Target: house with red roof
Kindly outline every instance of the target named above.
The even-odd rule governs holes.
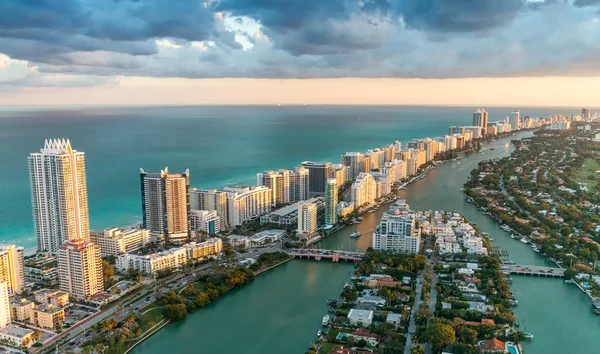
[[[478,344],[478,346],[479,350],[485,353],[506,353],[507,351],[504,342],[494,338],[489,340],[481,341]]]

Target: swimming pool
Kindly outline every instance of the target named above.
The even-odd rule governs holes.
[[[336,339],[341,340],[345,339],[348,335],[347,333],[339,333],[336,337]]]
[[[515,346],[511,345],[509,345],[508,344],[507,349],[510,354],[520,354],[518,350]]]

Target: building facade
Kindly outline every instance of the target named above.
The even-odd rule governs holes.
[[[265,186],[256,186],[254,187],[225,187],[224,189],[227,193],[228,218],[229,217],[228,223],[231,228],[242,224],[247,221],[252,220],[270,212],[272,207],[272,193],[271,189]]]
[[[355,208],[359,209],[363,206],[369,205],[373,203],[377,198],[377,192],[376,183],[372,175],[368,173],[361,172],[356,179],[351,188],[351,200],[354,204]]]
[[[197,238],[201,233],[208,235],[215,235],[221,231],[221,225],[220,218],[215,210],[211,211],[205,210],[194,210],[192,209],[190,213],[190,223],[192,232],[193,232]]]
[[[298,233],[301,237],[304,235],[309,235],[313,233],[317,230],[317,206],[315,203],[306,201],[298,203]]]
[[[223,231],[229,228],[228,221],[227,192],[214,190],[199,190],[194,188],[190,193],[190,204],[192,210],[201,210],[216,211],[220,221],[220,227]]]
[[[141,169],[140,170],[142,205],[143,228],[149,230],[153,241],[173,243],[184,243],[190,238],[190,226],[189,216],[190,208],[189,169],[182,173],[170,173],[167,167],[159,173],[148,173]]]
[[[100,247],[89,241],[81,239],[67,242],[59,247],[57,255],[58,261],[58,268],[60,289],[68,293],[76,300],[84,300],[89,299],[94,295],[103,291],[103,271]]]
[[[38,251],[55,253],[60,245],[70,240],[89,237],[89,227],[88,202],[84,153],[73,150],[69,140],[46,140],[44,147],[39,153],[31,153],[28,159],[30,188],[35,233],[36,233]]]
[[[481,135],[484,136],[488,133],[486,131],[488,123],[488,112],[484,110],[486,109],[480,108],[478,108],[473,114],[473,126],[477,126],[481,128]]]
[[[90,233],[90,240],[101,248],[101,257],[117,256],[120,254],[133,252],[142,249],[146,244],[150,242],[150,234],[149,230],[132,228],[132,229],[108,228],[102,230],[92,230]]]
[[[336,210],[338,202],[338,186],[337,179],[333,178],[327,180],[325,194],[325,225],[333,225],[337,223],[337,212]]]
[[[23,249],[14,245],[0,245],[0,281],[5,281],[8,285],[9,295],[20,294],[23,289],[25,280],[24,277]]]
[[[389,212],[383,214],[381,221],[374,231],[372,245],[373,249],[378,250],[386,250],[395,252],[414,253],[418,253],[420,245],[420,230],[416,228],[416,224],[415,213],[411,211],[409,207],[403,200],[399,200],[392,207]]]
[[[520,112],[518,111],[513,111],[515,112],[511,112],[509,118],[509,123],[511,127],[511,130],[515,131],[520,129]]]
[[[320,163],[316,162],[304,161],[301,165],[309,171],[309,196],[311,197],[324,195],[325,191],[325,184],[327,180],[331,174],[331,163],[327,162]]]

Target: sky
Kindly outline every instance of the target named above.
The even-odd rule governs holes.
[[[66,104],[406,104],[556,106],[600,106],[600,59],[600,0],[199,0],[0,0],[0,105]]]

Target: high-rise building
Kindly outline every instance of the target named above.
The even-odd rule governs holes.
[[[90,241],[99,246],[101,250],[101,256],[103,257],[116,256],[120,254],[134,252],[143,248],[146,244],[150,242],[150,234],[148,230],[136,228],[124,229],[114,227],[101,230],[92,230],[90,233]]]
[[[380,224],[376,228],[373,234],[372,247],[376,250],[383,250],[408,253],[418,253],[420,245],[420,230],[416,228],[415,212],[410,211],[409,206],[402,200],[398,200],[391,208],[389,212],[383,214]]]
[[[221,231],[220,224],[220,219],[216,211],[198,210],[191,210],[190,215],[191,229],[198,237],[200,233],[204,233],[207,235],[214,235]]]
[[[240,186],[236,187],[225,187],[224,189],[227,193],[228,216],[229,218],[228,223],[230,227],[234,227],[240,225],[246,221],[254,219],[261,215],[269,213],[272,207],[272,193],[271,189],[265,186],[261,186],[247,187]]]
[[[511,130],[515,131],[520,129],[520,113],[517,109],[517,111],[511,112],[509,118],[509,123],[511,126]]]
[[[11,323],[11,314],[9,296],[9,287],[8,283],[4,281],[0,281],[0,328],[3,328],[7,326]]]
[[[361,172],[354,183],[352,184],[351,191],[351,200],[354,204],[357,209],[359,209],[364,206],[369,205],[373,203],[377,197],[376,193],[377,191],[376,187],[376,183],[372,175],[368,173]]]
[[[28,159],[32,208],[38,251],[55,253],[60,245],[72,239],[85,238],[89,237],[89,227],[88,204],[84,153],[73,150],[69,140],[45,140],[44,148],[38,153],[31,153]]]
[[[143,222],[143,228],[149,230],[153,241],[173,243],[184,243],[190,238],[190,226],[189,213],[191,208],[190,203],[189,174],[189,169],[182,173],[170,173],[166,168],[159,173],[148,173],[141,169],[140,170]]]
[[[310,184],[310,172],[307,168],[301,167],[297,167],[292,171],[286,171],[289,175],[289,196],[288,201],[291,202],[308,200],[310,198],[309,194]]]
[[[302,235],[309,235],[313,233],[317,230],[317,206],[315,203],[307,201],[303,201],[298,203],[298,233],[302,238]]]
[[[80,239],[70,241],[60,246],[57,253],[60,289],[69,293],[71,297],[77,300],[83,300],[88,299],[99,292],[103,291],[103,271],[100,247],[87,240]]]
[[[591,114],[589,109],[585,108],[582,108],[582,116],[584,119],[588,119],[591,118]]]
[[[353,181],[357,177],[360,172],[364,171],[364,154],[357,152],[347,152],[342,155],[341,160],[341,164],[349,167],[349,176],[348,180]]]
[[[8,286],[9,295],[19,294],[23,291],[24,282],[23,249],[14,245],[0,245],[0,281],[6,282]]]
[[[325,197],[325,225],[332,225],[336,224],[337,220],[337,214],[336,209],[338,202],[338,184],[336,179],[332,178],[327,180],[326,186]]]
[[[462,135],[464,132],[464,127],[462,126],[450,126],[448,130],[448,133],[449,135],[460,134]]]
[[[320,163],[316,162],[305,161],[301,163],[303,167],[309,170],[309,197],[324,195],[325,191],[325,184],[331,173],[331,163],[325,162]]]
[[[330,178],[332,178],[336,179],[338,186],[341,186],[347,182],[349,177],[349,167],[341,164],[332,164],[331,174]]]
[[[284,174],[273,171],[266,171],[257,174],[257,186],[266,186],[272,190],[272,205],[274,206],[281,205],[285,203],[289,202],[289,173]]]
[[[194,188],[190,193],[190,204],[192,210],[202,210],[215,211],[220,220],[220,226],[222,230],[229,229],[228,219],[227,192],[214,190],[199,190]]]
[[[484,110],[486,109],[480,108],[478,108],[473,114],[473,126],[477,126],[481,127],[481,136],[485,136],[487,133],[486,128],[487,130],[488,118],[488,112]]]

